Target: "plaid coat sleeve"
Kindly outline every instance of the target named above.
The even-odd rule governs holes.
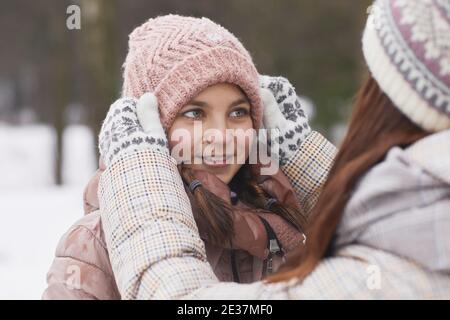
[[[311,212],[320,194],[320,192],[331,168],[337,151],[334,145],[318,132],[312,131],[302,143],[300,147],[289,162],[280,168],[288,178],[296,194],[299,201],[308,216]]]
[[[334,257],[324,260],[303,283],[293,280],[285,283],[269,284],[258,282],[252,284],[220,283],[206,259],[204,244],[199,236],[197,227],[174,160],[169,155],[155,151],[146,150],[123,156],[113,163],[101,176],[99,186],[99,197],[102,222],[113,271],[122,299],[174,299],[183,298],[206,299],[311,299],[380,298],[405,298],[432,297],[450,288],[448,277],[431,275],[412,263],[382,251],[360,246],[347,246]],[[379,274],[375,274],[374,288],[370,285],[371,265]]]

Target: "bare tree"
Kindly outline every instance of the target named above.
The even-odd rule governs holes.
[[[83,20],[81,38],[81,46],[83,50],[82,62],[85,67],[84,80],[84,90],[86,94],[86,103],[88,110],[88,124],[94,133],[96,146],[100,128],[110,104],[118,95],[118,79],[120,72],[120,65],[118,61],[118,38],[117,23],[118,19],[117,8],[117,4],[115,0],[82,0],[81,3],[83,15]]]

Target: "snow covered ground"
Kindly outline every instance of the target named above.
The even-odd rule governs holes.
[[[83,215],[82,194],[84,186],[96,169],[92,134],[85,126],[69,126],[64,133],[63,178],[66,184],[60,188],[53,185],[53,167],[54,133],[49,127],[36,125],[23,127],[13,127],[0,124],[0,245],[0,299],[39,299],[46,286],[46,274],[51,264],[57,243],[62,234],[77,220]]]

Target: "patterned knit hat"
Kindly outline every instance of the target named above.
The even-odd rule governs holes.
[[[372,8],[365,30],[363,38],[363,52],[370,71],[380,87],[400,110],[415,123],[424,129],[433,132],[450,128],[450,0],[376,0]]]
[[[262,109],[259,94],[258,74],[250,55],[237,38],[224,28],[206,18],[185,17],[176,15],[168,15],[150,19],[132,32],[129,37],[129,51],[124,64],[124,79],[122,96],[138,98],[147,92],[152,92],[156,97],[158,101],[162,125],[166,131],[170,128],[179,110],[198,94],[207,87],[219,83],[231,83],[240,87],[246,94],[251,104],[251,114],[255,128],[260,128],[262,121]]]

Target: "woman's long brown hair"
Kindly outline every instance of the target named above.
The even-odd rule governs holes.
[[[406,147],[429,134],[414,124],[397,109],[390,100],[382,91],[374,79],[370,76],[357,95],[348,130],[316,204],[311,214],[307,232],[306,246],[297,248],[285,264],[273,275],[267,278],[267,282],[275,282],[286,281],[295,277],[303,280],[330,251],[334,233],[340,221],[353,188],[360,177],[376,164],[383,160],[388,150],[394,146]]]

